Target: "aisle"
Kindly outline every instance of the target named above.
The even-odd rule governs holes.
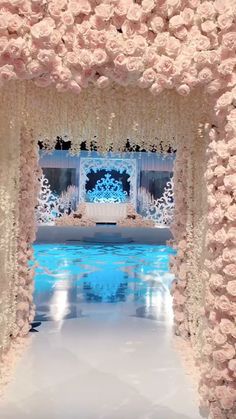
[[[36,306],[36,319],[42,321],[39,332],[32,335],[32,343],[20,362],[16,371],[15,380],[8,387],[5,402],[0,403],[1,419],[199,419],[197,400],[192,384],[185,374],[178,355],[172,347],[172,300],[169,290],[173,277],[168,271],[169,256],[175,252],[166,246],[134,245],[35,245],[35,255],[39,265],[36,276],[35,298]]]
[[[38,334],[34,334],[33,343],[18,366],[15,381],[8,388],[5,402],[0,404],[1,418],[6,419],[165,419],[199,419],[197,401],[191,383],[184,373],[177,355],[171,347],[171,325],[161,320],[161,313],[158,321],[132,315],[132,308],[97,304],[87,317],[66,320],[61,326],[51,321],[43,323]]]

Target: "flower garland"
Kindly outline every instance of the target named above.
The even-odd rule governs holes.
[[[29,265],[33,258],[33,253],[32,244],[35,240],[36,226],[36,221],[35,208],[37,204],[37,200],[39,191],[39,180],[41,172],[38,163],[38,148],[35,142],[31,131],[22,126],[20,141],[20,167],[19,216],[18,220],[19,224],[18,247],[18,281],[16,293],[16,322],[14,330],[14,336],[23,336],[27,334],[30,328],[30,323],[33,321],[35,313],[33,301],[34,277],[34,268]]]
[[[42,141],[46,149],[53,150],[59,133],[65,140],[71,142],[70,152],[75,154],[80,152],[81,142],[86,142],[88,148],[92,149],[96,148],[100,151],[105,153],[109,150],[118,151],[124,151],[128,138],[131,151],[138,145],[142,148],[153,150],[167,151],[171,145],[175,149],[182,138],[191,138],[192,132],[196,131],[199,123],[199,102],[203,102],[203,96],[202,91],[198,90],[192,95],[185,97],[178,95],[173,91],[168,91],[161,95],[158,101],[145,89],[137,89],[118,86],[113,86],[101,91],[93,86],[89,87],[78,96],[67,92],[61,94],[52,89],[41,89],[28,82],[22,87],[26,92],[26,98],[25,111],[27,115],[27,126],[33,128],[35,137]],[[168,120],[165,115],[169,115]],[[47,119],[47,124],[43,123]],[[180,117],[184,114],[185,118]],[[165,119],[166,123],[162,124]]]
[[[172,288],[174,313],[175,333],[185,338],[189,338],[188,314],[185,308],[187,299],[186,291],[187,285],[187,273],[188,271],[186,263],[187,242],[186,231],[187,218],[188,208],[187,204],[186,177],[188,154],[188,150],[187,146],[183,144],[179,144],[178,151],[175,162],[174,169],[174,193],[175,199],[174,218],[174,222],[171,227],[171,230],[174,237],[174,246],[177,251],[176,255],[171,257],[170,267],[172,272],[175,276],[175,280]]]
[[[4,87],[1,92],[1,101],[8,106],[0,106],[0,139],[1,143],[0,162],[0,262],[0,314],[0,387],[4,384],[9,373],[10,366],[6,359],[8,353],[10,353],[13,345],[13,338],[16,319],[16,298],[15,300],[17,277],[18,279],[17,260],[18,213],[19,163],[19,156],[20,152],[19,141],[20,130],[19,119],[14,117],[9,111],[9,109],[14,109],[16,113],[20,115],[20,97],[17,89],[14,91],[9,91]]]

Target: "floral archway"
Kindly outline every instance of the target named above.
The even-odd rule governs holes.
[[[102,150],[122,150],[128,137],[131,144],[145,145],[146,149],[165,150],[170,146],[178,148],[174,176],[176,208],[173,230],[177,255],[171,264],[176,277],[174,292],[174,305],[176,333],[190,340],[201,366],[200,392],[209,409],[212,418],[233,419],[236,414],[236,363],[235,354],[236,332],[235,324],[236,306],[236,100],[236,1],[164,0],[10,0],[2,0],[0,4],[0,81],[1,85],[0,128],[1,143],[0,162],[0,254],[1,258],[0,337],[0,351],[2,359],[15,337],[27,334],[34,312],[32,299],[33,283],[33,270],[26,264],[32,256],[31,244],[35,236],[34,213],[37,191],[37,142],[40,138],[48,149],[53,149],[58,133],[71,142],[71,152],[78,152],[82,140]]]

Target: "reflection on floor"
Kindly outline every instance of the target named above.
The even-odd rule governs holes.
[[[36,256],[38,263],[35,296],[37,307],[37,319],[44,320],[37,334],[33,334],[33,343],[17,367],[15,380],[8,387],[5,401],[0,403],[1,418],[6,419],[184,419],[199,419],[196,396],[191,383],[184,373],[177,355],[171,346],[172,324],[171,298],[169,290],[172,277],[168,272],[168,260],[172,250],[164,246],[122,245],[87,245],[83,246],[45,245],[36,245]]]

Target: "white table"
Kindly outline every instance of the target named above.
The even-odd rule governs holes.
[[[126,218],[127,212],[127,204],[125,203],[86,203],[86,215],[88,218],[93,220],[98,223],[98,222],[105,223],[115,223],[122,219]]]

